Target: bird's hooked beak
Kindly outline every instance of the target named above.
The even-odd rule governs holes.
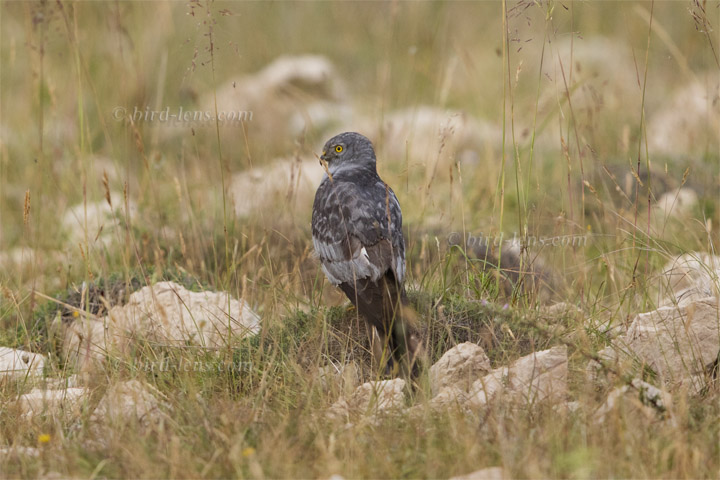
[[[319,162],[320,164],[323,168],[330,179],[332,182],[332,175],[329,170],[329,164],[327,160],[328,159],[327,155],[327,151],[323,151],[321,156],[319,158]]]

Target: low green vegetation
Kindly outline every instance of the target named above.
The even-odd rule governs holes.
[[[596,414],[613,388],[627,385],[626,371],[605,382],[590,381],[585,366],[641,313],[653,310],[670,294],[662,266],[681,253],[714,253],[720,243],[719,32],[718,2],[520,2],[383,3],[149,2],[2,2],[0,15],[0,345],[47,355],[44,378],[0,378],[0,450],[0,469],[5,477],[244,478],[447,478],[498,465],[514,478],[716,478],[720,469],[720,398],[713,373],[703,393],[675,392],[670,410],[651,413],[628,401],[598,421]],[[430,409],[427,388],[408,392],[406,412],[350,426],[327,418],[329,407],[364,382],[385,378],[374,363],[368,329],[339,291],[327,283],[312,252],[310,221],[312,198],[300,173],[291,175],[291,189],[234,188],[237,175],[258,171],[257,185],[276,159],[312,166],[320,144],[340,129],[367,129],[378,150],[380,174],[396,191],[402,206],[407,245],[408,289],[429,366],[455,345],[470,341],[483,347],[494,369],[554,345],[568,347],[568,400],[576,406],[498,402],[473,412]],[[223,291],[246,302],[262,319],[258,335],[228,339],[227,347],[209,351],[193,345],[159,345],[139,336],[127,352],[92,370],[66,360],[63,329],[83,315],[101,318],[144,286],[167,280],[193,291]],[[165,417],[98,428],[91,412],[114,384],[133,379],[157,389]],[[331,87],[298,76],[254,100],[242,82],[280,56],[324,55],[333,67]],[[90,390],[77,415],[24,415],[17,396],[70,377]],[[541,268],[539,289],[485,263],[472,242],[503,237],[527,242],[519,257]],[[173,111],[252,109],[252,120],[233,126],[129,120],[135,110]],[[405,109],[416,120],[423,105],[444,112],[431,129],[416,123],[407,133],[393,114]],[[17,453],[20,446],[38,448],[33,454]],[[697,196],[687,201],[681,186]],[[561,301],[569,308],[547,310]]]

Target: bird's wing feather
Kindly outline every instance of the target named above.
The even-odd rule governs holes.
[[[400,206],[394,193],[379,179],[368,187],[362,188],[355,182],[325,179],[319,188],[314,202],[312,222],[313,240],[316,251],[321,260],[323,269],[331,283],[336,284],[354,282],[360,279],[368,278],[375,281],[391,269],[399,283],[403,281],[405,270],[405,257]]]

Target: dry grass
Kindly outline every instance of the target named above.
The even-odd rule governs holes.
[[[48,294],[94,314],[124,299],[133,288],[169,278],[193,288],[225,290],[248,301],[263,318],[262,334],[217,355],[139,344],[131,362],[111,362],[105,370],[82,377],[93,392],[80,418],[19,417],[15,398],[32,387],[29,380],[2,380],[1,444],[40,447],[39,457],[0,455],[0,468],[7,476],[34,477],[57,471],[62,477],[327,477],[338,472],[347,478],[447,477],[502,464],[513,477],[717,477],[720,471],[720,397],[716,387],[697,397],[676,391],[674,408],[663,417],[640,415],[628,405],[598,425],[593,415],[612,385],[590,385],[583,374],[587,358],[607,344],[614,328],[657,305],[660,267],[673,256],[690,251],[716,252],[720,219],[720,141],[716,132],[720,11],[717,1],[686,3],[528,2],[511,3],[335,3],[3,2],[0,6],[0,344],[38,350],[51,355],[50,376],[69,376],[73,367],[62,364],[48,329],[58,307],[33,292]],[[570,399],[582,405],[575,413],[501,403],[479,413],[417,411],[377,424],[348,429],[328,421],[323,413],[343,393],[373,376],[364,329],[323,277],[312,254],[309,227],[310,205],[294,204],[292,192],[249,217],[238,218],[228,188],[232,173],[267,164],[277,157],[311,157],[337,125],[290,132],[281,101],[253,104],[253,120],[231,128],[213,123],[174,127],[159,122],[117,121],[113,109],[200,109],[229,83],[262,68],[277,55],[323,53],[334,63],[357,121],[375,130],[380,173],[398,194],[405,218],[410,289],[434,359],[454,343],[470,339],[484,346],[495,367],[558,342],[570,346]],[[531,248],[555,274],[551,298],[579,305],[584,315],[546,321],[536,300],[510,291],[447,243],[453,231],[461,237],[521,233],[536,237],[587,236],[583,246]],[[447,127],[430,150],[412,158],[381,125],[394,109],[415,109],[422,104],[458,110],[499,128],[499,138],[469,141],[473,154],[463,157]],[[93,430],[88,413],[112,382],[139,378],[167,395],[170,417],[148,428],[131,422],[118,430]],[[654,151],[655,119],[676,93],[694,81],[707,91],[706,120],[686,125],[677,137],[693,138],[689,151]],[[693,187],[701,200],[685,217],[663,216],[651,207],[660,195],[681,185]],[[244,365],[242,369],[147,371],[143,362],[158,359]],[[100,227],[91,216],[95,202],[111,203],[115,214]],[[309,92],[296,85],[277,95],[302,104]],[[59,220],[77,204],[84,205],[69,226]]]

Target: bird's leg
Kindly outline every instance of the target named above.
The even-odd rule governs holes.
[[[422,349],[417,330],[417,314],[413,308],[409,305],[403,290],[398,295],[389,297],[397,300],[390,302],[389,308],[391,317],[390,330],[390,345],[392,354],[401,368],[401,375],[408,379],[416,379],[419,375],[422,369]]]
[[[371,330],[370,336],[371,340],[371,345],[376,371],[383,372],[383,376],[392,377],[395,369],[395,363],[390,349],[388,343],[388,335],[380,329],[368,326]]]
[[[404,377],[415,377],[419,372],[417,362],[415,357],[416,353],[416,349],[405,321],[401,317],[394,320],[392,325],[393,333],[392,337],[394,341],[392,343],[393,356],[398,359]]]
[[[368,322],[365,322],[366,329],[368,337],[370,344],[372,356],[372,361],[373,367],[375,371],[381,371],[383,367],[382,356],[382,343],[377,329]]]

